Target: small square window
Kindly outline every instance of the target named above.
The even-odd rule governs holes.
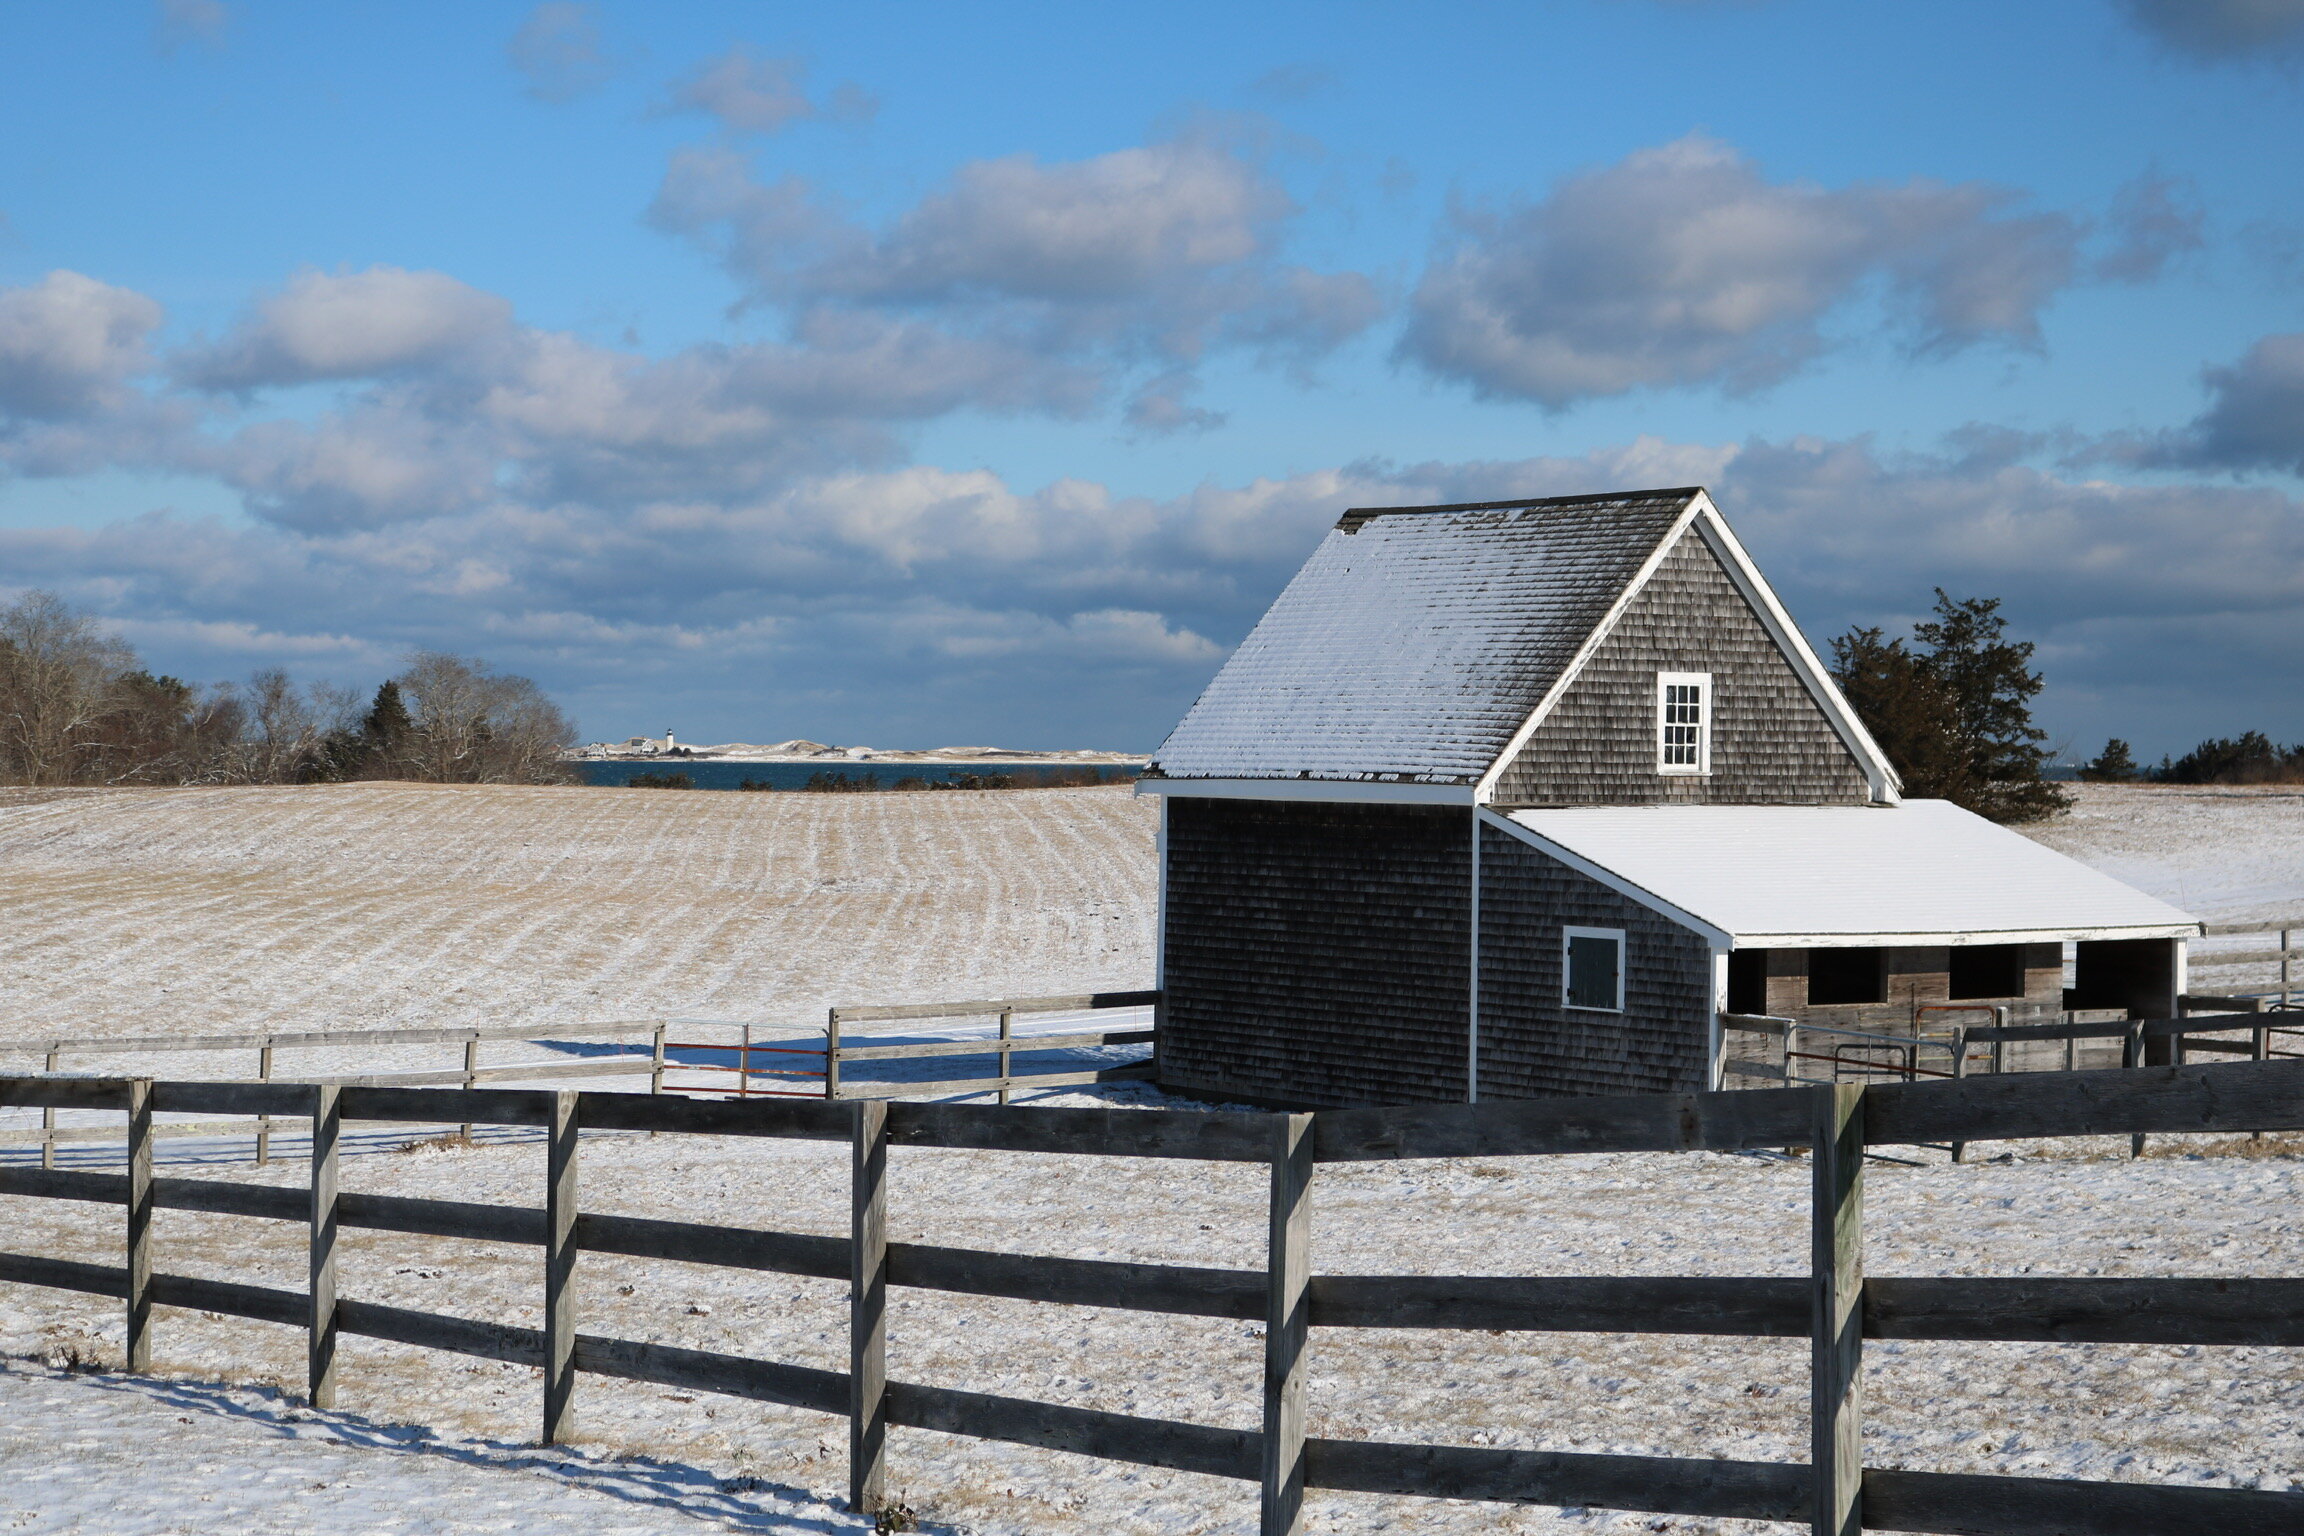
[[[1665,774],[1700,775],[1709,773],[1712,702],[1712,674],[1666,672],[1658,674],[1657,691],[1658,772]]]
[[[1564,1005],[1569,1008],[1596,1011],[1622,1012],[1624,1000],[1624,957],[1625,935],[1623,930],[1566,926],[1563,931]]]

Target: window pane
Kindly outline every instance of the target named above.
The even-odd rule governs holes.
[[[1620,942],[1610,937],[1575,935],[1568,939],[1569,999],[1570,1006],[1612,1010],[1618,1006],[1618,978],[1620,966]]]

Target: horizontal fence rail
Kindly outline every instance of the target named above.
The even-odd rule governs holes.
[[[22,1254],[0,1255],[0,1280],[114,1297],[129,1307],[131,1368],[149,1361],[152,1307],[190,1307],[309,1331],[316,1398],[332,1378],[332,1338],[340,1333],[542,1368],[547,1382],[546,1439],[566,1437],[577,1373],[646,1381],[849,1417],[853,1502],[869,1509],[884,1485],[885,1426],[912,1427],[1225,1477],[1261,1486],[1267,1536],[1299,1530],[1304,1488],[1805,1522],[1839,1536],[1854,1528],[2013,1536],[2304,1531],[2304,1495],[1858,1467],[1861,1400],[1852,1371],[1861,1339],[2304,1346],[2304,1278],[1867,1277],[1860,1266],[1862,1147],[2060,1136],[2304,1129],[2304,1063],[2248,1062],[1745,1092],[1329,1111],[1305,1115],[790,1100],[693,1100],[628,1093],[35,1078],[0,1079],[0,1105],[115,1111],[130,1117],[127,1174],[0,1168],[0,1195],[119,1205],[128,1215],[128,1262],[117,1267]],[[1807,1337],[1848,1391],[1827,1401],[1818,1460],[1808,1465],[1320,1439],[1304,1434],[1304,1327]],[[1310,1271],[1304,1217],[1319,1162],[1818,1146],[1839,1148],[1810,1158],[1816,1181],[1817,1271],[1806,1276],[1721,1278],[1323,1275]],[[897,1146],[1263,1163],[1273,1171],[1272,1255],[1264,1271],[1081,1260],[887,1241],[886,1149]],[[886,1286],[1269,1323],[1263,1431],[1189,1424],[887,1379],[876,1342]],[[553,1142],[553,1180],[541,1208],[338,1192],[331,1153],[315,1158],[312,1190],[151,1175],[154,1112],[314,1117],[317,1147],[344,1121],[541,1125]],[[767,1231],[581,1211],[575,1199],[578,1128],[847,1141],[859,1181],[856,1222],[842,1235]],[[851,1281],[859,1333],[847,1372],[578,1333],[565,1283],[582,1251]],[[322,1257],[340,1227],[521,1244],[542,1249],[548,1285],[544,1329],[414,1311],[337,1295]],[[150,1215],[156,1208],[309,1223],[316,1285],[310,1293],[170,1274],[155,1267]],[[1821,1281],[1848,1305],[1844,1331],[1819,1330]]]

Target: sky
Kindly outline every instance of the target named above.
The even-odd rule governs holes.
[[[2244,729],[2304,738],[2304,0],[1567,1],[1511,4],[580,4],[15,1],[0,31],[0,598],[44,588],[103,618],[160,671],[212,683],[270,666],[366,689],[425,647],[536,677],[598,740],[675,730],[682,739],[1152,749],[1344,508],[1705,484],[1818,646],[1856,624],[1903,631],[1945,590],[1994,598],[2046,677],[2036,717],[2076,757],[2119,735],[2149,759]]]

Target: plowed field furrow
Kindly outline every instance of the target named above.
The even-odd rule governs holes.
[[[1115,790],[829,796],[368,784],[98,793],[0,804],[0,908],[10,940],[0,966],[10,1003],[9,1037],[458,1022],[547,1023],[644,1014],[686,1014],[811,1026],[830,1004],[1147,985],[1150,980],[1154,807]]]

